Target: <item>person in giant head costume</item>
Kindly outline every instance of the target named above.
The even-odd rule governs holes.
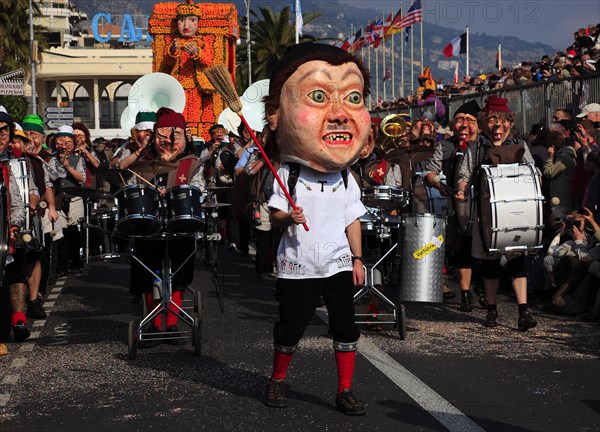
[[[276,294],[279,304],[279,319],[274,327],[274,348],[273,371],[267,383],[266,404],[273,407],[287,407],[284,383],[292,355],[322,296],[328,309],[338,374],[336,407],[347,415],[365,415],[365,407],[353,394],[351,390],[359,331],[354,321],[353,287],[365,283],[362,260],[360,216],[367,212],[360,200],[360,189],[346,168],[368,153],[374,142],[370,139],[370,116],[364,103],[369,91],[369,74],[360,60],[341,49],[326,45],[309,43],[291,47],[276,67],[270,79],[269,94],[265,99],[265,112],[269,130],[266,143],[276,145],[283,164],[278,173],[296,202],[297,210],[291,208],[280,185],[276,182],[269,203],[273,223],[285,229],[277,254],[277,278]],[[307,232],[301,225],[306,223],[310,227]]]

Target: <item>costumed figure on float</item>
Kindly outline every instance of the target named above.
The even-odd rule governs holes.
[[[163,72],[171,75],[179,81],[185,91],[186,102],[183,114],[192,135],[201,137],[205,140],[209,139],[208,129],[216,123],[219,115],[225,106],[223,99],[215,90],[204,74],[205,69],[216,64],[225,64],[233,79],[235,72],[235,45],[239,32],[237,12],[234,5],[209,3],[195,4],[192,0],[180,3],[172,2],[156,4],[148,21],[148,30],[154,39],[153,46],[153,72]]]

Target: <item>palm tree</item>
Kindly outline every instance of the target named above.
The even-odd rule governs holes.
[[[5,73],[20,68],[24,69],[28,74],[31,70],[30,59],[29,1],[30,0],[4,0],[0,2],[0,73]],[[4,105],[14,118],[20,118],[27,111],[27,105],[23,96],[0,96],[0,104]],[[44,46],[43,38],[40,34],[41,27],[36,25],[35,30],[40,49]],[[40,14],[40,10],[36,2],[32,2],[34,16]]]
[[[286,6],[276,13],[268,6],[259,8],[259,13],[251,9],[251,14],[254,20],[251,24],[251,29],[253,77],[253,81],[269,78],[274,67],[283,56],[288,46],[295,43],[295,25],[292,21],[290,7]],[[242,44],[237,51],[237,62],[239,66],[237,70],[238,91],[246,88],[248,83],[248,70],[243,66],[247,64],[247,44]],[[307,24],[319,17],[321,13],[305,13],[302,21]],[[305,35],[300,39],[300,43],[314,40],[312,36]],[[241,34],[245,34],[245,29],[241,29]]]

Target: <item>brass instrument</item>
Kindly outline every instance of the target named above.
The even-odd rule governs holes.
[[[380,126],[381,131],[385,137],[379,145],[380,147],[386,154],[393,150],[404,147],[408,144],[408,140],[406,134],[408,130],[408,125],[402,114],[390,114],[383,119]]]

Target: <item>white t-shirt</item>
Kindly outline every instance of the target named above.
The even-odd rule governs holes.
[[[302,225],[293,224],[284,232],[278,248],[277,257],[277,278],[289,279],[325,278],[343,271],[351,271],[353,267],[350,248],[345,232],[345,228],[365,213],[366,209],[361,201],[360,190],[352,175],[348,175],[348,184],[346,189],[341,173],[321,173],[302,165],[295,189],[294,197],[296,205],[303,208],[309,230],[305,231]],[[291,208],[279,184],[275,181],[274,192],[269,201],[269,207],[291,213]],[[285,165],[279,169],[278,173],[283,183],[287,187],[289,167]]]

